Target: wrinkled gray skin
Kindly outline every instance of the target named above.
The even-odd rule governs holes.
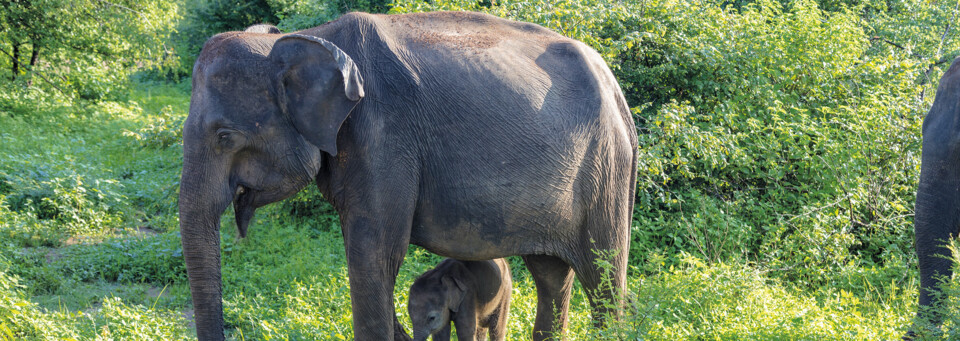
[[[481,261],[461,261],[453,259],[446,259],[437,266],[421,275],[412,285],[409,292],[408,309],[413,326],[414,341],[424,341],[432,334],[434,341],[449,340],[451,334],[450,325],[452,321],[456,328],[458,340],[485,340],[488,333],[491,340],[500,341],[505,340],[507,322],[509,313],[512,281],[508,263],[502,257],[493,260]]]
[[[608,299],[623,291],[636,177],[637,138],[635,126],[619,86],[601,57],[587,46],[533,24],[514,22],[483,14],[446,12],[389,16],[351,13],[325,25],[288,35],[230,32],[217,35],[207,41],[195,64],[190,112],[183,126],[184,155],[179,205],[183,248],[193,300],[198,337],[202,340],[223,340],[219,231],[221,214],[232,202],[241,237],[258,207],[287,198],[313,182],[339,212],[346,252],[356,340],[405,339],[406,335],[396,321],[393,294],[395,280],[409,244],[419,245],[439,255],[466,260],[482,260],[521,254],[536,283],[539,298],[533,338],[543,339],[564,328],[574,273],[587,291]],[[620,250],[612,260],[614,290],[598,291],[602,271],[595,264],[595,250]],[[603,306],[594,304],[595,314],[607,312]]]
[[[956,58],[941,79],[934,102],[923,123],[923,132],[920,179],[917,194],[915,210],[915,235],[921,282],[921,289],[919,293],[919,307],[926,307],[939,304],[934,297],[939,290],[936,285],[939,277],[949,278],[952,274],[950,252],[944,245],[960,233],[960,161],[960,58]],[[935,324],[940,324],[941,316],[929,316]]]

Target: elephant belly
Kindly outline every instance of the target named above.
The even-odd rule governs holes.
[[[420,199],[411,230],[411,243],[425,248],[440,255],[463,260],[482,260],[521,254],[550,254],[571,235],[576,228],[577,217],[572,190],[557,190],[557,185],[552,193],[542,191],[538,186],[525,186],[518,188],[514,181],[487,182],[482,186],[467,186],[461,181],[459,188],[448,188],[440,194],[428,195]]]

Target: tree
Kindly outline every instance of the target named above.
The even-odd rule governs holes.
[[[133,1],[129,0],[0,0],[0,48],[4,62],[3,69],[10,72],[10,80],[14,81],[29,74],[37,74],[49,84],[63,92],[76,92],[80,95],[98,97],[99,92],[84,88],[92,77],[106,76],[107,80],[120,79],[133,67],[161,67],[171,62],[164,41],[173,29],[173,25],[179,17],[176,3],[160,0]],[[32,81],[31,77],[26,77],[28,86]]]

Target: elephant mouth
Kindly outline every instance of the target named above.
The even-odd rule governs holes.
[[[253,216],[256,208],[253,204],[255,195],[253,191],[248,187],[243,185],[238,185],[235,191],[233,203],[234,203],[235,218],[240,238],[245,238],[249,223]]]

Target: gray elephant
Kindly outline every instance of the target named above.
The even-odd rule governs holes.
[[[921,282],[918,304],[921,310],[925,307],[937,306],[937,280],[942,277],[951,278],[951,254],[945,244],[960,233],[960,165],[960,107],[960,58],[956,58],[941,79],[933,105],[924,119],[922,130],[921,170],[915,208],[915,244],[918,257]],[[931,317],[933,323],[940,324],[941,317],[935,314]]]
[[[424,341],[432,334],[434,341],[449,340],[451,333],[450,325],[452,321],[456,328],[458,340],[484,340],[488,334],[492,341],[505,341],[512,286],[512,279],[507,261],[501,257],[493,260],[481,261],[461,261],[453,259],[447,259],[417,278],[410,288],[408,302],[408,311],[413,324],[415,341]]]
[[[353,315],[353,331],[358,341],[408,337],[396,320],[393,293],[395,281],[409,244],[419,245],[438,255],[465,260],[482,260],[521,254],[536,283],[538,295],[534,339],[544,339],[565,328],[574,273],[588,292],[596,315],[617,313],[600,299],[613,301],[624,288],[636,178],[637,130],[617,81],[599,54],[585,45],[538,26],[475,13],[441,12],[400,15],[347,14],[325,25],[287,35],[240,32],[221,33],[207,40],[194,66],[190,112],[183,125],[183,164],[179,202],[182,243],[200,340],[223,340],[223,327],[219,232],[221,215],[232,202],[240,236],[244,236],[256,208],[287,198],[313,182],[339,213],[345,245]],[[599,290],[603,270],[596,265],[597,250],[612,255],[611,290]]]

